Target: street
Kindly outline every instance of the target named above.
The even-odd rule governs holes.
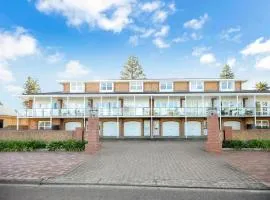
[[[177,188],[155,187],[143,187],[109,186],[72,185],[38,185],[0,184],[0,200],[70,200],[88,199],[95,200],[104,200],[108,199],[112,200],[145,199],[149,200],[154,198],[155,200],[162,199],[178,200],[185,199],[185,200],[192,199],[206,199],[208,200],[215,199],[226,200],[224,199],[251,200],[265,200],[270,198],[270,190],[250,190],[210,189],[188,188]]]

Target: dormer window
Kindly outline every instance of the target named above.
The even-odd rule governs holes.
[[[80,92],[84,92],[85,90],[85,86],[84,82],[70,82],[70,92],[79,93]]]
[[[223,80],[221,81],[220,82],[220,91],[234,91],[235,89],[235,82],[232,80]]]
[[[100,92],[113,92],[113,82],[103,81],[105,82],[101,82],[100,85]]]
[[[143,82],[141,81],[132,81],[128,84],[130,84],[130,92],[143,92]]]
[[[173,90],[173,82],[171,81],[161,81],[160,84],[160,92],[172,92]]]
[[[190,81],[190,91],[199,92],[204,90],[204,82],[200,80],[193,80],[195,81]]]

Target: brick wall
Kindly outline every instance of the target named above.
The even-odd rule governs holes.
[[[238,131],[233,130],[232,133],[232,139],[235,140],[244,140],[261,139],[270,140],[270,129],[248,129],[244,130]]]
[[[114,85],[114,91],[117,92],[129,92],[129,82],[115,82]]]
[[[219,83],[216,81],[212,81],[210,82],[204,82],[204,90],[207,91],[219,91]]]
[[[1,130],[0,133],[0,140],[37,140],[52,141],[56,141],[72,139],[73,138],[72,133],[72,131],[63,131],[43,130],[24,130],[20,131],[12,130]]]
[[[189,82],[174,82],[174,90],[175,92],[188,91],[189,89]]]
[[[88,92],[99,92],[99,82],[89,82],[85,84],[85,91]]]

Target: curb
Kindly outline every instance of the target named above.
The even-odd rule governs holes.
[[[140,187],[147,188],[145,187],[152,188],[169,188],[178,189],[176,188],[183,189],[209,189],[230,190],[238,190],[259,191],[270,191],[270,187],[262,183],[262,187],[255,188],[235,187],[229,187],[201,186],[187,186],[167,185],[158,185],[138,184],[113,184],[107,183],[109,184],[103,183],[73,183],[69,182],[65,183],[57,182],[46,182],[46,179],[36,179],[32,180],[26,179],[11,179],[13,180],[0,179],[0,184],[19,184],[23,185],[25,184],[38,185],[43,186],[41,185],[48,186],[53,186],[53,185],[57,186],[61,185],[66,186],[100,186],[121,187]]]

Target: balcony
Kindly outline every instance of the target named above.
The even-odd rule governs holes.
[[[219,113],[219,108],[197,107],[185,107],[187,108],[179,107],[156,107],[152,108],[152,113],[150,107],[125,107],[121,108],[113,107],[111,108],[86,108],[84,113],[84,108],[73,108],[53,109],[45,108],[31,109],[27,109],[19,110],[18,117],[24,117],[28,118],[35,117],[41,117],[45,118],[54,117],[71,117],[87,117],[91,115],[91,111],[94,109],[99,117],[150,117],[151,115],[155,117],[206,117],[210,110],[216,110],[219,116],[221,112],[221,117],[251,117],[255,116],[255,108],[253,107],[244,108],[228,107],[222,107]],[[270,108],[266,109],[256,111],[256,116],[270,116]]]

